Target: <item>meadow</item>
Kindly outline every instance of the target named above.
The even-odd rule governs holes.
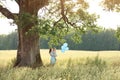
[[[50,57],[47,49],[43,49],[39,52],[41,52],[41,56],[44,64],[44,66],[34,69],[26,67],[18,68],[14,68],[12,67],[13,63],[14,58],[15,59],[17,50],[0,50],[0,80],[120,80],[120,51],[79,51],[71,50],[64,52],[66,53],[61,53],[61,51],[59,50],[57,50],[57,63],[53,66],[48,66],[50,62]]]

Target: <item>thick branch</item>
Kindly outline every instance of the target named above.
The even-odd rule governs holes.
[[[9,19],[15,19],[14,14],[9,11],[8,9],[4,8],[0,5],[0,12]]]
[[[64,0],[60,0],[61,2],[61,14],[63,19],[66,23],[71,25],[72,26],[76,25],[74,24],[76,23],[71,23],[66,16],[64,10]]]

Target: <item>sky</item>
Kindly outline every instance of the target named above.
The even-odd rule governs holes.
[[[97,22],[97,24],[106,28],[118,29],[117,28],[118,25],[119,27],[120,23],[120,13],[115,12],[105,11],[100,5],[101,0],[94,0],[92,1],[88,0],[90,4],[90,7],[88,11],[91,13],[95,13],[99,15],[100,15],[100,17]]]
[[[99,15],[100,15],[100,17],[97,21],[97,23],[98,25],[103,27],[108,28],[116,29],[118,25],[119,27],[120,23],[120,13],[114,12],[108,12],[104,11],[102,7],[97,4],[102,0],[92,0],[94,1],[88,0],[90,4],[90,8],[87,10],[91,13],[95,13]],[[13,30],[14,32],[16,28],[17,30],[17,26],[16,25],[12,25],[10,24],[14,21],[10,19],[9,21],[7,18],[0,18],[0,34],[8,34],[12,32]],[[14,13],[18,13],[19,12],[19,8],[17,4],[15,2],[11,2],[11,0],[7,0],[7,2],[3,4],[7,4],[8,9],[12,12]]]

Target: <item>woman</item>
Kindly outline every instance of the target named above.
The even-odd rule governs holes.
[[[51,55],[50,64],[54,65],[56,62],[56,56],[57,58],[56,52],[56,48],[51,48],[49,51],[50,57]]]

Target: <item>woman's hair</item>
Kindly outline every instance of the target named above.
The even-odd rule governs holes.
[[[51,47],[49,50],[49,54],[52,50],[52,49]]]

